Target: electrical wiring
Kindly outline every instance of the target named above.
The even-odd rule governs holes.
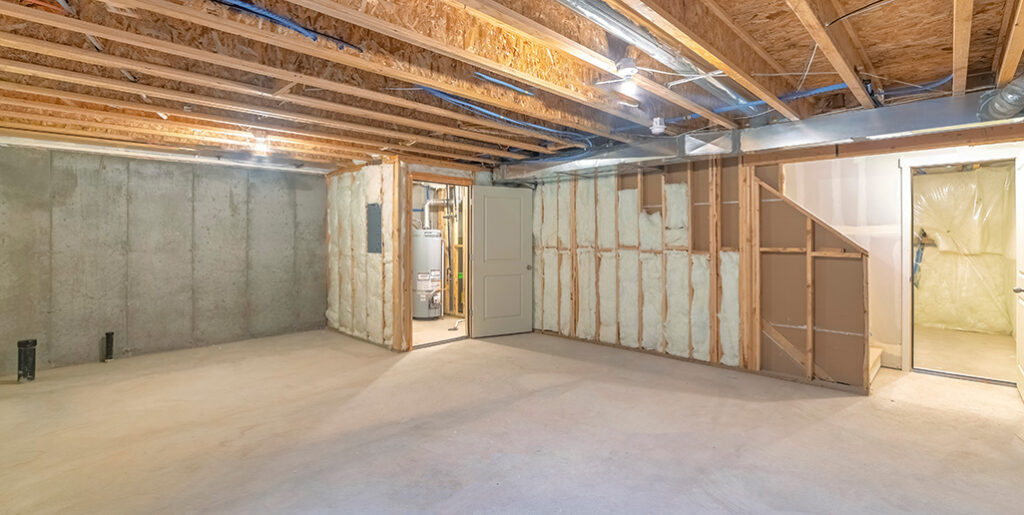
[[[359,52],[363,52],[362,48],[347,42],[339,38],[332,36],[301,26],[296,22],[285,17],[253,4],[240,0],[212,0],[212,1],[266,20],[294,31],[314,41],[322,37],[336,44],[340,50],[350,48]]]

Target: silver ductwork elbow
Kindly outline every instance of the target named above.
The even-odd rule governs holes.
[[[990,121],[1007,119],[1012,118],[1019,114],[1024,108],[1024,75],[1013,80],[1002,89],[984,98],[979,109],[979,119],[983,121]]]

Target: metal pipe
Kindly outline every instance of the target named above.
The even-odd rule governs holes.
[[[35,377],[36,355],[37,339],[17,341],[18,357],[17,382],[28,381],[33,381]]]
[[[1013,118],[1024,110],[1024,75],[1013,80],[1002,89],[991,94],[983,99],[979,109],[978,116],[980,120],[985,121],[1001,120]]]

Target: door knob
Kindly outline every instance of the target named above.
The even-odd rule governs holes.
[[[1013,287],[1013,292],[1019,294],[1024,293],[1024,288],[1019,287],[1015,287],[1014,289]]]
[[[533,269],[532,265],[526,265],[526,268],[528,271]]]

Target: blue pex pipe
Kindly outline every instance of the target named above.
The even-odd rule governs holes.
[[[339,49],[343,49],[347,47],[362,52],[361,48],[329,35],[319,33],[315,31],[302,26],[294,21],[263,8],[240,0],[213,0],[213,1],[267,20],[296,32],[314,41],[318,41],[319,37],[322,36],[338,45]]]
[[[478,72],[474,72],[474,75],[482,79],[507,88],[517,92],[523,94],[530,96],[534,96],[534,93],[497,78]]]

